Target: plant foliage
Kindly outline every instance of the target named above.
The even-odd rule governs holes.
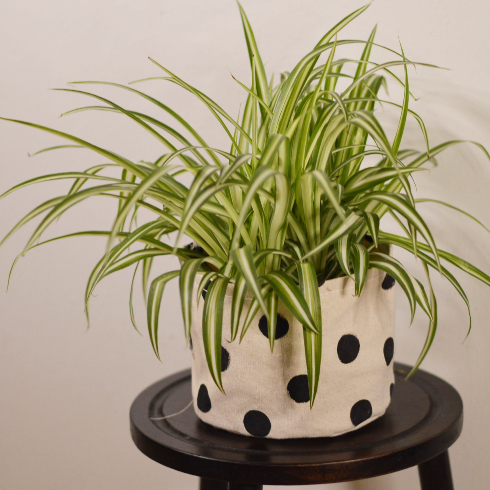
[[[490,285],[490,277],[465,261],[437,248],[431,231],[419,213],[412,192],[412,177],[444,150],[462,141],[450,141],[430,149],[424,122],[409,107],[410,93],[407,66],[416,64],[400,53],[374,44],[376,27],[366,41],[336,39],[340,31],[368,7],[360,8],[335,25],[289,73],[282,74],[277,84],[267,77],[250,24],[243,10],[239,5],[251,67],[251,87],[240,84],[248,94],[243,112],[237,121],[217,103],[152,59],[165,76],[156,78],[173,83],[194,95],[214,116],[231,141],[228,152],[210,147],[188,122],[162,102],[130,86],[100,82],[76,82],[80,84],[104,84],[129,91],[155,105],[176,122],[176,129],[153,117],[127,109],[94,93],[73,89],[64,90],[94,98],[97,104],[69,111],[101,110],[120,113],[151,134],[165,147],[165,153],[154,162],[133,161],[74,136],[33,123],[14,121],[62,137],[70,143],[45,150],[77,146],[94,151],[109,161],[80,172],[68,172],[42,176],[17,185],[1,196],[35,183],[64,179],[74,180],[67,194],[42,203],[19,222],[9,235],[38,216],[45,215],[26,244],[23,253],[38,245],[44,231],[69,208],[92,196],[114,197],[120,202],[111,231],[86,231],[67,236],[91,235],[108,237],[107,251],[91,273],[86,290],[86,306],[97,284],[106,276],[129,266],[141,267],[150,339],[157,356],[160,305],[166,282],[179,277],[186,338],[190,337],[193,296],[207,289],[203,317],[203,335],[208,367],[218,387],[223,390],[220,367],[223,305],[227,285],[234,284],[231,331],[233,340],[242,339],[259,308],[267,315],[271,351],[274,346],[275,321],[280,300],[304,327],[304,340],[311,404],[315,399],[320,371],[322,327],[318,283],[347,274],[355,282],[357,295],[361,294],[369,267],[380,269],[394,277],[408,298],[413,318],[418,304],[430,319],[426,342],[413,370],[418,368],[434,338],[437,326],[437,306],[429,278],[428,295],[422,283],[411,275],[401,263],[387,253],[386,246],[400,247],[414,254],[428,270],[433,268],[448,279],[469,307],[467,296],[454,276],[445,268],[444,261]],[[407,118],[413,116],[419,125],[428,147],[421,151],[400,148]],[[375,115],[375,109],[384,103],[398,107],[400,116],[395,135],[391,141]],[[182,267],[150,279],[154,257],[172,255],[179,257]],[[381,100],[380,92],[389,79],[403,87],[404,95],[401,104]],[[401,225],[402,236],[380,231],[380,219],[388,213]],[[335,57],[342,46],[359,44],[363,50],[359,60]],[[378,64],[370,60],[372,48],[388,51],[395,60]],[[154,220],[137,226],[136,215],[141,208],[154,213]],[[116,166],[122,170],[118,179],[105,175]],[[188,187],[178,177],[185,172],[193,177]],[[177,237],[170,247],[162,238],[172,233]],[[198,247],[182,246],[186,234]],[[400,79],[391,70],[397,66],[404,71]],[[248,291],[254,296],[250,304],[243,301]],[[193,288],[196,277],[201,277],[198,291]]]

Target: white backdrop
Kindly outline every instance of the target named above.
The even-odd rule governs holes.
[[[161,334],[162,364],[154,357],[146,335],[140,336],[131,327],[128,311],[130,272],[116,273],[99,286],[91,304],[92,327],[87,333],[83,307],[84,285],[90,271],[104,250],[105,240],[94,238],[70,239],[33,250],[17,264],[8,294],[4,292],[10,265],[33,229],[29,226],[0,248],[0,488],[7,490],[48,489],[196,489],[198,479],[158,466],[138,452],[129,438],[128,409],[136,394],[155,380],[190,365],[190,356],[184,342],[176,286],[164,300]],[[162,74],[146,57],[150,55],[236,114],[245,94],[229,74],[249,83],[248,61],[237,6],[232,0],[140,0],[2,1],[0,21],[0,115],[32,121],[74,133],[135,160],[156,158],[161,150],[149,135],[117,114],[83,113],[58,120],[58,116],[68,109],[93,103],[79,95],[46,90],[74,80],[101,80],[125,83],[135,79]],[[433,144],[456,137],[478,140],[490,148],[490,108],[488,82],[490,71],[488,19],[490,4],[481,0],[410,0],[375,0],[367,12],[345,31],[345,37],[366,39],[375,23],[379,23],[377,41],[397,49],[399,36],[409,59],[433,62],[451,71],[412,69],[412,90],[419,99],[411,107],[425,117]],[[457,273],[472,303],[474,330],[463,345],[468,323],[465,307],[449,286],[434,276],[439,295],[440,329],[423,367],[449,381],[459,390],[465,402],[465,424],[462,436],[450,451],[456,488],[485,489],[490,478],[488,461],[490,344],[490,290],[477,281]],[[363,4],[362,0],[243,0],[269,73],[287,70],[338,20]],[[489,196],[490,165],[477,149],[463,145],[441,157],[439,167],[417,178],[418,195],[450,200],[490,224]],[[84,150],[63,150],[29,158],[27,154],[60,141],[52,136],[0,121],[0,192],[23,180],[45,173],[85,168],[102,160]],[[457,253],[490,272],[489,236],[473,222],[429,203],[420,208],[435,232],[439,247]],[[153,82],[144,87],[186,117],[216,146],[227,144],[217,123],[187,94],[170,84]],[[66,182],[31,187],[0,202],[0,235],[4,235],[22,215],[40,202],[67,190]],[[419,315],[409,329],[406,300],[399,294],[396,350],[395,359],[413,364],[424,341],[427,320]],[[99,209],[109,209],[112,204],[94,199],[65,215],[46,236],[84,229],[108,229],[113,218]],[[333,485],[332,489],[367,489],[406,490],[418,487],[416,468],[364,482]],[[97,91],[128,107],[157,114],[153,108],[126,93],[102,87]],[[412,124],[402,145],[422,144],[417,128]],[[137,318],[145,333],[145,314],[138,294]],[[382,116],[392,128],[397,123],[391,113]],[[163,261],[162,269],[176,265]]]

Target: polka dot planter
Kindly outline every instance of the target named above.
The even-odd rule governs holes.
[[[194,305],[192,332],[192,387],[195,412],[201,420],[213,426],[243,435],[281,439],[291,438],[335,436],[358,429],[384,414],[390,402],[394,380],[393,364],[394,344],[395,291],[393,278],[376,269],[370,269],[361,297],[354,296],[354,282],[348,277],[333,279],[320,286],[323,327],[323,342],[321,372],[318,391],[313,408],[310,409],[302,326],[283,305],[279,305],[274,353],[270,352],[266,317],[259,311],[240,345],[237,341],[229,343],[232,287],[227,290],[223,323],[222,360],[222,378],[226,396],[216,387],[208,371],[202,339],[201,323],[203,300]]]

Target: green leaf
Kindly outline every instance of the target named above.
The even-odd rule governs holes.
[[[246,40],[251,66],[255,66],[255,72],[257,80],[257,92],[260,98],[268,105],[270,102],[270,93],[266,75],[262,60],[259,53],[253,32],[247,17],[241,5],[237,2],[239,8]]]
[[[79,191],[87,181],[89,181],[91,177],[89,176],[98,174],[101,171],[108,168],[113,168],[118,166],[114,164],[102,164],[91,167],[84,172],[83,173],[88,175],[85,177],[81,177],[76,179],[69,190],[68,195],[72,195]]]
[[[440,204],[449,208],[455,210],[471,219],[478,224],[483,227],[486,231],[490,232],[490,230],[480,221],[470,214],[459,208],[443,201],[433,199],[425,198],[421,198],[414,201],[417,203],[421,203],[428,202]]]
[[[216,118],[230,139],[234,147],[239,151],[239,148],[236,141],[219,115],[220,114],[229,122],[251,143],[250,138],[243,130],[221,107],[208,97],[185,82],[153,59],[149,58],[154,64],[170,75],[170,81],[171,81],[184,88],[201,100]]]
[[[368,60],[369,60],[375,36],[377,30],[377,26],[375,26],[372,31],[365,46],[359,62],[355,73],[354,80],[359,78],[366,73],[368,65]],[[357,92],[358,92],[360,87],[359,86]]]
[[[134,184],[108,184],[108,185],[92,187],[81,191],[71,196],[61,198],[50,212],[42,221],[35,230],[31,236],[25,247],[25,251],[34,244],[41,236],[48,226],[52,223],[67,210],[78,203],[90,197],[97,196],[109,191],[124,191],[134,189]],[[26,219],[32,219],[32,214],[29,218],[26,216],[23,221],[18,224],[16,228],[25,222]],[[36,208],[37,214],[41,208]],[[16,229],[14,229],[7,237],[8,236]],[[54,199],[52,202],[56,202]]]
[[[172,136],[176,137],[179,141],[184,143],[187,147],[191,147],[190,143],[177,132],[164,124],[153,118],[133,111],[128,111],[122,107],[107,99],[89,92],[71,89],[54,89],[59,91],[70,92],[88,96],[104,102],[116,111],[129,117],[162,143],[174,153],[177,149],[164,137],[142,119],[145,119],[168,131]],[[195,153],[206,165],[206,162],[197,151]],[[185,163],[186,159],[179,152],[178,155]],[[93,109],[99,109],[101,108],[93,107]],[[102,110],[107,109],[102,106]]]
[[[343,271],[346,276],[352,277],[350,267],[351,249],[354,239],[354,234],[350,233],[340,237],[335,243],[334,246],[338,261]]]
[[[222,171],[219,178],[217,182],[218,185],[226,182],[230,178],[236,174],[240,168],[244,165],[252,158],[252,154],[240,154],[230,165],[222,167]]]
[[[164,289],[168,281],[180,275],[180,271],[171,271],[163,274],[154,279],[151,284],[148,298],[147,313],[147,317],[150,340],[155,353],[160,360],[158,342],[158,326],[160,307]]]
[[[260,108],[265,114],[271,118],[273,117],[273,113],[272,112],[268,106],[260,96],[256,94],[251,90],[249,89],[242,83],[232,75],[231,75],[234,80],[255,100],[259,103],[260,107]]]
[[[400,166],[387,139],[383,129],[374,115],[370,111],[355,111],[355,117],[351,118],[350,123],[360,129],[365,131],[385,153],[387,158],[397,173],[400,182],[405,191],[410,202],[413,204],[413,199],[410,186],[404,174],[400,170]]]
[[[192,297],[194,281],[196,276],[199,271],[204,260],[204,258],[197,258],[195,259],[191,259],[184,262],[181,267],[179,278],[179,283],[181,303],[186,339],[189,343],[191,333],[192,319]]]
[[[276,255],[278,256],[287,258],[292,260],[293,259],[293,255],[288,252],[274,249],[264,249],[259,251],[254,254],[254,262],[256,267],[258,267],[264,259],[272,255]]]
[[[243,309],[243,306],[247,290],[246,286],[246,281],[243,275],[238,275],[233,292],[232,304],[231,319],[231,341],[235,340],[238,333],[241,314]]]
[[[434,68],[440,68],[435,65],[425,63],[415,62],[404,59],[403,61],[391,61],[377,65],[373,68],[369,70],[357,79],[350,85],[345,89],[341,96],[343,98],[347,97],[352,90],[359,85],[364,82],[364,80],[370,77],[375,73],[381,70],[394,66],[403,66],[409,64],[413,65],[429,67]]]
[[[14,186],[0,195],[0,199],[2,199],[15,191],[34,184],[45,182],[49,182],[58,180],[83,178],[86,179],[101,180],[115,182],[119,182],[124,183],[124,181],[116,178],[97,175],[80,172],[62,172],[64,173],[49,174],[30,179]]]
[[[381,270],[391,275],[403,289],[410,304],[411,312],[411,322],[413,322],[417,302],[431,319],[432,313],[430,307],[424,288],[405,268],[399,261],[388,255],[377,252],[371,252],[369,259],[370,266]]]
[[[129,302],[130,318],[133,326],[137,332],[141,335],[141,334],[136,324],[133,301],[134,291],[134,285],[136,276],[139,266],[142,262],[138,262],[134,270],[133,277],[131,283]]]
[[[456,279],[445,267],[441,265],[441,270],[443,275],[453,286],[466,304],[470,322],[467,336],[471,330],[471,313],[469,301],[462,287]],[[412,241],[396,235],[380,232],[382,240],[387,243],[398,246],[412,253],[413,253],[413,246]],[[427,255],[419,250],[418,253],[418,257],[425,263],[437,270],[437,263],[431,256]],[[470,264],[467,264],[472,267],[474,272],[478,271],[482,275],[482,279],[485,284],[490,284],[490,278]],[[444,258],[446,252],[439,250],[442,258]],[[425,247],[429,250],[427,246],[419,243],[418,248]]]
[[[346,214],[343,208],[340,203],[339,194],[339,184],[334,184],[330,179],[326,173],[320,170],[314,170],[312,173],[313,177],[315,178],[323,189],[327,196],[332,206],[343,221],[346,219]]]
[[[274,117],[271,123],[271,133],[283,132],[283,128],[289,121],[292,112],[297,100],[303,89],[306,81],[313,67],[321,53],[326,50],[333,47],[333,43],[328,42],[335,37],[338,32],[366,9],[369,5],[366,5],[346,17],[330,30],[322,38],[316,46],[314,50],[304,57],[295,67],[288,77],[286,82],[282,88],[280,95],[277,101],[274,113]]]
[[[122,167],[128,170],[139,177],[144,177],[146,174],[140,170],[138,166],[137,166],[129,160],[114,153],[99,147],[72,135],[40,125],[24,121],[4,118],[0,117],[0,120],[8,121],[42,130],[49,133],[69,140],[79,144],[79,145],[92,150],[97,153],[113,161]]]
[[[365,283],[369,267],[369,254],[367,250],[363,245],[356,243],[351,245],[352,260],[356,285],[355,286],[355,293],[358,297],[361,293]]]
[[[267,246],[268,248],[281,250],[283,248],[284,238],[285,237],[284,228],[290,208],[291,195],[290,190],[290,182],[283,173],[277,172],[275,175],[275,197],[274,208],[270,222],[269,231],[268,229],[269,236]],[[280,260],[273,253],[267,259],[267,264],[269,270],[273,266],[278,267]]]
[[[409,87],[409,83],[407,66],[408,65],[404,64],[405,80],[405,88],[403,104],[402,111],[400,117],[399,123],[392,147],[393,153],[396,155],[400,146],[406,122],[408,112],[409,98],[410,94]],[[400,42],[400,46],[403,56],[403,60],[406,61],[406,59]]]
[[[70,82],[73,84],[93,84],[113,86],[133,93],[149,101],[167,113],[183,126],[203,147],[208,148],[207,144],[188,122],[185,120],[169,107],[152,97],[144,93],[126,85],[111,82],[91,81]],[[218,165],[221,163],[212,151],[207,151],[208,155],[212,158],[214,162]]]
[[[267,322],[268,330],[268,335],[271,352],[273,352],[275,338],[276,336],[277,321],[278,299],[278,295],[273,291],[268,297],[268,303],[267,301],[268,310],[270,321]]]
[[[321,368],[322,348],[322,316],[319,290],[315,268],[310,262],[300,262],[297,267],[299,282],[303,296],[311,312],[316,329],[318,333],[313,332],[305,325],[303,326],[304,342],[307,368],[310,400],[310,408],[312,408],[317,394]]]
[[[330,231],[326,238],[318,245],[303,256],[304,260],[305,259],[334,243],[343,236],[351,232],[361,224],[362,218],[355,213],[350,213],[344,222],[340,222],[334,227]]]
[[[241,329],[240,338],[239,343],[241,343],[247,331],[260,308],[259,303],[255,297],[253,297],[252,301],[251,301]],[[264,284],[261,288],[261,295],[267,300],[272,288],[269,284]],[[268,316],[268,311],[264,311]]]
[[[7,234],[0,243],[0,246],[4,244],[10,236],[11,236],[18,230],[27,223],[44,212],[51,208],[56,207],[59,203],[63,201],[64,195],[47,201],[38,206],[32,210],[19,221]],[[26,247],[22,253],[26,253],[29,247]]]
[[[377,214],[366,212],[362,212],[363,216],[367,225],[370,235],[373,239],[375,247],[378,248],[379,244],[379,227],[380,219]]]
[[[33,154],[29,154],[29,158],[40,154],[46,152],[59,149],[74,148],[84,148],[83,146],[79,145],[59,145],[51,147],[50,147],[39,150]]]
[[[368,201],[377,200],[384,203],[404,216],[422,235],[428,243],[436,261],[440,268],[440,264],[438,251],[431,233],[425,222],[415,209],[400,195],[380,191],[370,193],[359,200],[358,203],[362,203]]]
[[[265,166],[261,166],[255,173],[252,180],[249,184],[246,194],[243,201],[242,208],[240,211],[239,219],[235,226],[235,230],[231,244],[230,249],[232,252],[238,245],[241,231],[248,216],[252,202],[255,198],[258,191],[264,184],[269,179],[275,175],[275,171]]]
[[[142,288],[143,296],[145,303],[146,306],[147,304],[147,300],[149,284],[149,280],[152,267],[153,263],[153,258],[151,257],[142,261]],[[110,234],[109,232],[108,235]]]
[[[117,271],[121,270],[150,257],[154,257],[158,256],[169,255],[169,252],[163,252],[158,249],[144,249],[129,253],[113,263],[108,267],[105,270],[103,277],[105,277]]]
[[[420,365],[425,358],[433,342],[436,333],[438,321],[437,307],[437,303],[435,295],[431,283],[429,271],[427,266],[424,262],[424,267],[428,281],[429,285],[430,295],[430,306],[432,315],[429,323],[429,327],[426,339],[422,350],[417,361],[414,366],[405,379],[408,380],[418,369]]]
[[[206,290],[206,294],[209,286],[214,279],[214,278],[218,276],[218,273],[214,271],[210,271],[203,275],[203,276],[199,284],[196,294],[197,299],[197,303],[199,306],[199,303],[203,295],[204,290]]]
[[[106,276],[115,270],[119,270],[115,264],[117,260],[130,246],[136,242],[146,238],[147,235],[156,230],[160,230],[165,227],[166,222],[161,219],[144,224],[130,234],[126,234],[121,242],[112,249],[106,256],[102,257],[91,273],[86,287],[85,300],[86,307],[90,297],[98,283]],[[146,260],[158,255],[169,255],[173,249],[160,241],[156,241],[157,247],[153,247],[153,253],[144,252],[141,256],[126,256],[120,266],[125,264],[130,265],[135,262],[141,260]],[[132,258],[135,258],[134,262],[130,262]],[[122,236],[119,232],[118,237]]]
[[[261,290],[254,262],[251,246],[248,245],[238,249],[232,250],[231,256],[235,265],[240,273],[244,278],[248,287],[255,297],[266,316],[268,321],[270,321],[268,314],[268,310],[261,292]]]
[[[112,228],[113,232],[108,242],[107,249],[108,251],[111,247],[117,233],[123,224],[130,210],[145,193],[148,190],[164,176],[177,167],[174,165],[166,165],[160,168],[159,168],[146,177],[142,179],[141,183],[134,189],[130,196],[125,199],[124,204],[117,216]],[[173,158],[186,149],[183,149],[173,153],[167,160],[167,163]]]
[[[309,242],[313,247],[319,241],[320,227],[320,218],[314,197],[316,189],[316,183],[311,173],[304,173],[299,180],[299,185],[297,186],[296,199],[303,223],[306,229]]]
[[[270,284],[281,300],[296,318],[307,328],[316,333],[320,333],[314,322],[310,309],[300,289],[289,276],[282,271],[274,271],[269,273],[263,278]]]
[[[208,366],[211,375],[216,385],[222,393],[225,393],[222,383],[221,374],[222,331],[223,311],[224,300],[229,279],[228,278],[218,277],[211,284],[208,289],[204,305],[203,320],[203,340],[205,353]]]
[[[410,168],[402,168],[397,171],[396,169],[385,169],[368,168],[356,173],[346,183],[344,188],[345,198],[353,197],[355,198],[368,190],[373,189],[380,184],[382,184],[389,180],[396,178],[400,175],[410,174],[416,171],[425,171],[428,169]]]
[[[186,203],[186,208],[183,212],[182,218],[174,246],[175,250],[179,244],[181,238],[185,233],[191,221],[195,216],[198,211],[202,209],[203,205],[219,192],[229,186],[231,184],[223,184],[221,185],[211,185],[201,190],[193,201],[187,200]],[[241,236],[244,237],[246,242],[250,243],[250,239],[245,229],[241,229]],[[234,218],[239,219],[234,216]]]

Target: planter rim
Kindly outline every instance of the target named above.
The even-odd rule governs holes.
[[[333,278],[325,281],[319,288],[319,294],[322,296],[345,290],[355,290],[355,283],[353,279],[347,276],[340,276],[342,277]],[[379,269],[369,268],[367,275],[366,282],[367,283],[375,280],[386,273]],[[232,297],[235,283],[230,283],[227,287],[225,297]],[[199,283],[204,274],[197,272],[195,280],[195,285]],[[249,299],[253,299],[253,294],[248,290],[244,298]]]

